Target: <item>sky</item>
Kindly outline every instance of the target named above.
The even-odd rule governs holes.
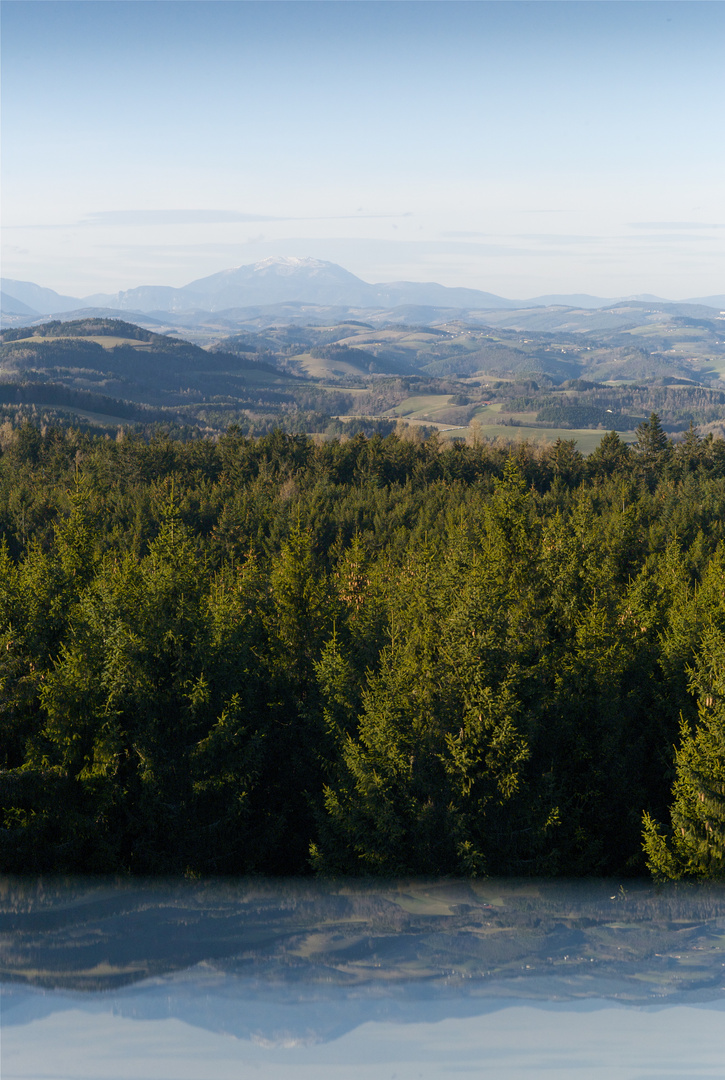
[[[708,296],[725,290],[725,4],[719,0],[584,2],[361,0],[247,2],[243,0],[2,0],[2,273],[77,297],[145,285],[181,286],[201,276],[278,255],[308,256],[338,263],[367,281],[413,280],[471,287],[514,298],[573,292],[609,297],[648,293],[671,299]]]

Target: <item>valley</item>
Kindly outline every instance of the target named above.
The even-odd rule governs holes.
[[[693,426],[701,434],[725,435],[725,322],[714,309],[701,306],[632,302],[608,311],[543,308],[487,313],[487,326],[457,318],[441,322],[378,321],[370,309],[367,318],[320,321],[324,310],[307,311],[308,323],[286,322],[282,317],[244,324],[209,316],[192,330],[170,323],[154,327],[107,316],[48,321],[4,329],[0,346],[0,416],[14,427],[28,419],[41,425],[88,426],[114,432],[120,427],[152,428],[158,426],[216,436],[235,423],[244,434],[263,434],[278,426],[288,432],[333,437],[359,432],[387,434],[397,427],[418,438],[435,431],[444,439],[550,442],[573,439],[584,454],[594,449],[606,431],[617,430],[625,441],[633,441],[636,427],[656,411],[666,431],[675,436]]]

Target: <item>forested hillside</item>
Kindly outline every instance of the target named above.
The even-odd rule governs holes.
[[[683,433],[693,423],[701,434],[725,435],[725,354],[721,319],[702,320],[694,328],[683,315],[611,335],[467,325],[457,320],[439,326],[390,324],[379,327],[353,320],[322,325],[279,325],[239,334],[210,328],[198,338],[206,347],[111,318],[87,318],[7,330],[0,336],[0,423],[87,427],[115,436],[119,427],[149,435],[157,424],[218,437],[233,423],[246,435],[264,435],[278,427],[290,434],[354,435],[359,430],[387,435],[398,422],[436,427],[448,438],[495,437],[543,442],[575,438],[581,451],[593,450],[607,430],[621,431],[624,441],[633,441],[635,428],[654,410],[668,434]]]
[[[275,431],[255,440],[232,428],[218,440],[95,436],[72,429],[3,428],[0,462],[0,808],[0,867],[7,872],[434,874],[635,874],[723,876],[725,848],[725,441],[690,433],[673,446],[654,415],[639,427],[631,448],[613,431],[587,459],[565,440],[543,448],[374,437],[325,442]]]

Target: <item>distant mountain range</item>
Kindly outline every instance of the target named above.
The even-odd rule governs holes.
[[[165,286],[141,286],[111,294],[99,293],[81,298],[66,296],[33,283],[3,278],[0,282],[3,316],[36,318],[92,309],[108,309],[118,312],[186,314],[292,303],[375,309],[407,306],[442,307],[449,309],[499,311],[538,307],[562,306],[580,309],[597,309],[623,302],[668,303],[660,298],[647,295],[612,298],[600,298],[583,294],[541,296],[526,300],[512,300],[479,290],[444,286],[436,283],[398,282],[370,284],[334,263],[308,258],[278,257],[220,272],[191,282],[180,288]],[[725,307],[724,294],[684,301],[721,310]]]

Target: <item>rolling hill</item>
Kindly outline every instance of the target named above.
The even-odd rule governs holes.
[[[105,426],[177,424],[219,433],[235,422],[251,433],[262,433],[279,424],[287,430],[340,434],[348,430],[388,430],[398,421],[433,426],[453,437],[467,437],[475,429],[486,436],[543,441],[572,437],[591,450],[606,430],[617,429],[631,440],[635,426],[655,410],[669,432],[684,431],[691,422],[706,432],[725,424],[725,351],[713,320],[692,317],[701,307],[632,302],[622,310],[642,313],[650,322],[595,331],[571,328],[575,310],[566,310],[566,329],[532,329],[528,312],[518,313],[526,326],[485,326],[454,320],[435,326],[339,319],[324,324],[284,322],[234,333],[232,325],[218,326],[204,346],[114,317],[89,317],[5,330],[0,345],[0,413],[18,423],[24,417],[43,423],[72,422]],[[588,309],[581,317],[602,315]]]
[[[54,409],[70,409],[81,417],[92,413],[96,421],[152,423],[157,421],[202,423],[204,408],[211,406],[229,406],[237,414],[245,403],[275,409],[285,400],[284,388],[295,380],[292,375],[276,369],[260,357],[207,351],[191,343],[175,339],[117,319],[87,318],[69,322],[54,321],[41,327],[4,331],[0,348],[0,401],[12,405],[26,404]]]

